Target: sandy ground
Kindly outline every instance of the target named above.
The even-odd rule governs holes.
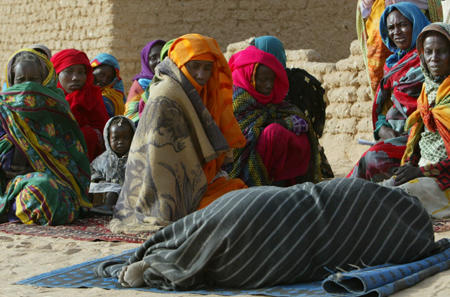
[[[120,296],[202,296],[190,294],[158,294],[128,290],[106,290],[97,288],[87,289],[47,288],[18,285],[13,285],[14,282],[36,275],[97,258],[119,253],[125,250],[138,246],[137,244],[125,243],[97,242],[76,241],[67,239],[14,235],[0,233],[0,296],[20,297],[39,296],[47,296],[51,297],[62,296],[72,296],[76,297],[97,296],[113,297]],[[450,296],[450,269],[428,279],[409,289],[402,291],[392,296],[400,297],[405,296]],[[450,238],[450,232],[436,233],[436,240],[445,237]]]
[[[46,272],[114,254],[139,246],[139,244],[116,242],[97,242],[79,241],[68,239],[18,235],[12,235],[0,232],[0,297],[29,297],[33,296],[46,297],[84,297],[91,296],[110,297],[145,296],[149,297],[158,296],[205,296],[184,293],[180,294],[161,294],[128,290],[107,290],[96,288],[69,289],[65,288],[48,288],[19,285],[12,285],[16,282]],[[413,287],[399,292],[391,296],[397,297],[414,296],[423,296],[446,297],[450,296],[450,269],[427,279]],[[344,176],[351,168],[346,164],[339,168],[333,168],[337,176]],[[443,238],[450,238],[450,231],[436,234],[436,240]],[[212,297],[221,295],[208,295]],[[251,295],[238,295],[242,297]]]

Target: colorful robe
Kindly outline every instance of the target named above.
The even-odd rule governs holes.
[[[230,174],[233,177],[238,177],[244,180],[247,185],[251,186],[266,185],[270,185],[274,182],[266,168],[263,160],[257,149],[259,139],[265,128],[274,123],[279,123],[288,130],[292,130],[293,126],[290,116],[296,115],[304,119],[307,119],[303,114],[296,106],[284,101],[278,104],[262,104],[257,102],[244,88],[234,87],[233,100],[233,106],[235,115],[247,141],[246,147],[233,150],[234,160]],[[283,163],[287,165],[291,164],[297,167],[301,164],[307,168],[302,176],[298,176],[298,182],[305,181],[318,181],[320,178],[320,156],[318,150],[317,138],[315,137],[314,130],[310,128],[302,141],[308,144],[309,150],[306,155],[300,156],[301,152],[288,150],[290,145],[281,139],[281,135],[273,141],[275,151],[278,144],[286,149],[285,154],[292,155],[291,157],[287,156]]]
[[[105,106],[110,118],[117,115],[123,115],[125,110],[125,104],[126,98],[124,92],[124,88],[122,80],[120,76],[120,68],[119,64],[117,60],[114,56],[105,53],[101,53],[94,58],[91,62],[93,69],[101,65],[108,65],[113,67],[115,71],[115,76],[112,82],[108,85],[101,88],[102,95]]]
[[[49,75],[42,85],[32,82],[27,82],[10,87],[0,94],[0,158],[1,166],[4,170],[5,158],[11,150],[20,150],[32,168],[30,172],[19,175],[10,180],[5,179],[4,171],[0,168],[1,181],[7,180],[6,184],[0,185],[0,214],[7,214],[10,220],[18,220],[26,224],[57,225],[70,223],[79,216],[82,209],[92,207],[88,194],[90,172],[86,146],[83,135],[61,90],[56,89],[56,76],[50,62],[46,59]],[[38,55],[39,53],[29,50]]]
[[[400,134],[397,137],[378,142],[365,152],[361,158],[347,177],[357,177],[375,181],[379,181],[391,177],[393,168],[400,166],[400,162],[406,148],[407,134],[404,129],[407,117],[417,109],[417,97],[419,96],[424,77],[420,68],[420,60],[417,50],[413,50],[406,55],[395,65],[391,68],[385,67],[386,75],[380,83],[376,98],[373,107],[373,112],[372,116],[375,139],[379,139],[378,134],[379,129],[383,126],[390,127]]]

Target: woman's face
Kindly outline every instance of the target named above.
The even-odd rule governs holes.
[[[100,87],[104,87],[108,85],[114,80],[115,76],[115,68],[110,65],[101,65],[96,67],[95,67],[93,71],[94,79],[94,84],[100,86]]]
[[[64,90],[68,93],[78,90],[82,89],[87,79],[86,66],[82,64],[77,64],[68,67],[61,71],[58,76],[59,81]]]
[[[256,70],[255,81],[255,87],[256,91],[264,95],[270,95],[274,86],[274,82],[276,77],[275,73],[268,67],[264,65],[260,64],[257,68]]]
[[[387,26],[388,36],[398,49],[402,50],[406,50],[410,49],[412,42],[412,34],[413,28],[412,23],[397,10],[393,10],[388,16],[386,20]]]
[[[209,61],[196,60],[192,60],[187,63],[186,62],[186,67],[189,73],[195,80],[199,85],[204,86],[208,81],[212,74],[213,68],[213,62]]]
[[[156,66],[160,63],[160,55],[163,45],[159,44],[153,45],[149,53],[148,60],[149,67],[152,71],[154,74]]]
[[[438,33],[431,33],[425,37],[423,44],[423,53],[426,65],[431,74],[435,77],[439,77],[446,76],[450,74],[450,43],[445,37]]]
[[[41,84],[43,82],[44,78],[42,73],[38,65],[32,61],[30,61],[24,60],[17,63],[14,67],[14,78],[13,85],[31,81],[34,82]]]

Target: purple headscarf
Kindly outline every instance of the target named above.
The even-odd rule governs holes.
[[[141,78],[152,79],[154,75],[154,72],[150,69],[148,64],[149,60],[149,54],[153,46],[157,44],[165,44],[165,40],[154,40],[145,45],[141,52],[141,72],[136,75],[133,79],[133,80],[137,80]]]

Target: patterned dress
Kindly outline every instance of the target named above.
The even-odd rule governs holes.
[[[91,203],[88,198],[88,191],[90,176],[89,163],[85,141],[82,133],[61,90],[56,88],[56,74],[51,64],[43,55],[31,50],[25,50],[37,55],[44,60],[49,73],[42,85],[34,82],[27,82],[14,85],[0,93],[0,160],[2,181],[7,181],[0,184],[0,214],[8,215],[11,220],[18,220],[26,224],[56,225],[69,223],[78,217],[82,209],[92,207]],[[11,170],[11,162],[10,158],[12,150],[17,150],[25,156],[30,167],[29,171],[9,179],[5,177],[7,172]]]

